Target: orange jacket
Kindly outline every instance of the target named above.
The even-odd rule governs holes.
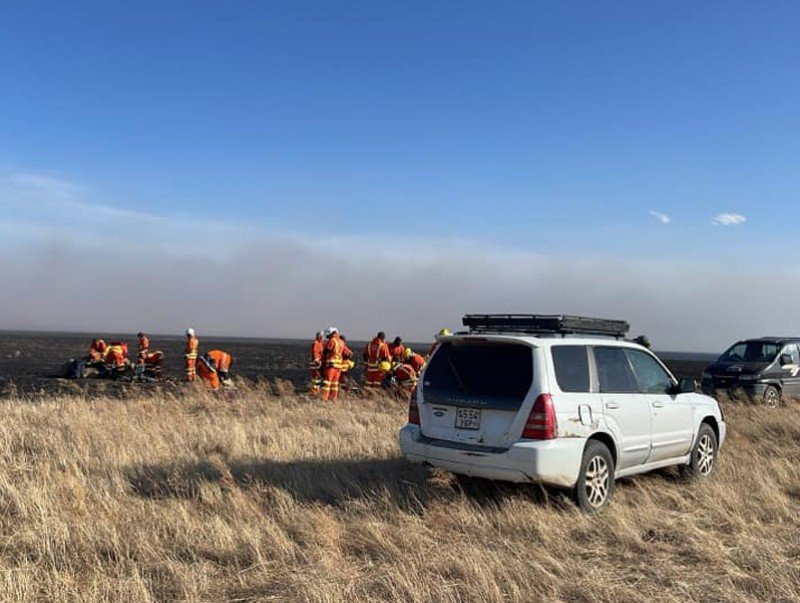
[[[88,355],[90,359],[94,361],[103,359],[107,351],[107,345],[103,339],[97,339],[90,344],[89,351]]]
[[[124,366],[126,357],[128,353],[128,346],[126,342],[112,342],[107,348],[105,356],[106,364],[116,367],[120,367]]]
[[[200,357],[196,365],[196,371],[200,378],[205,382],[214,390],[218,390],[220,386],[219,376],[217,370],[213,367],[209,365],[204,357]]]
[[[233,359],[231,355],[220,350],[211,350],[206,355],[213,364],[213,368],[221,372],[228,372],[232,363]]]
[[[184,352],[186,356],[192,358],[196,358],[198,353],[199,343],[199,338],[192,336],[187,338]]]
[[[316,364],[321,363],[325,346],[324,342],[321,340],[317,340],[315,339],[311,346],[311,363]]]
[[[341,368],[343,363],[343,351],[345,347],[339,337],[338,333],[335,333],[328,338],[325,346],[324,357],[326,367]]]
[[[395,379],[399,384],[404,385],[411,383],[417,380],[417,374],[413,367],[407,364],[400,364],[395,369],[393,374]]]
[[[370,343],[366,345],[364,352],[364,359],[366,363],[367,370],[378,370],[380,361],[390,361],[391,359],[389,348],[385,341],[380,340],[376,337]]]
[[[402,344],[388,346],[389,350],[392,360],[401,362],[403,358],[403,353],[405,348],[403,344]]]
[[[413,353],[410,358],[406,359],[406,364],[410,365],[418,375],[420,373],[425,364],[425,359],[421,355],[417,353]]]

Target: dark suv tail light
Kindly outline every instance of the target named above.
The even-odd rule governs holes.
[[[419,410],[417,402],[417,390],[415,387],[411,394],[409,402],[408,417],[408,423],[415,425],[420,425],[420,417]]]
[[[522,435],[522,439],[550,440],[556,437],[557,426],[554,405],[550,394],[541,394],[536,399],[526,422]]]

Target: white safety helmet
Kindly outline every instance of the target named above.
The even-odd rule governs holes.
[[[332,336],[334,333],[338,333],[338,329],[335,327],[330,327],[325,330],[325,336],[328,337]]]
[[[186,330],[186,335],[191,337],[195,336],[195,330],[191,327]]]

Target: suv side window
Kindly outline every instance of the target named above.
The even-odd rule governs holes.
[[[639,388],[627,358],[622,348],[606,347],[594,347],[594,355],[597,369],[600,391],[604,393],[637,393]]]
[[[656,394],[667,394],[673,384],[672,380],[664,369],[653,357],[646,353],[639,350],[629,349],[625,352],[630,360],[639,385],[639,391],[643,393]]]
[[[794,364],[800,364],[800,354],[798,354],[798,349],[796,344],[792,343],[786,345],[781,351],[781,355],[785,354],[790,355]]]
[[[556,377],[559,387],[564,392],[576,392],[585,393],[590,391],[590,379],[589,374],[588,351],[585,346],[575,345],[560,345],[551,347],[551,351],[553,360]]]

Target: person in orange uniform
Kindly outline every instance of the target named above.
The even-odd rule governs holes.
[[[219,391],[220,383],[219,375],[209,359],[204,355],[198,357],[195,366],[195,370],[201,381],[205,382],[213,391]]]
[[[184,353],[185,359],[185,377],[186,381],[191,382],[195,380],[196,374],[196,363],[198,355],[199,341],[193,328],[188,328],[186,332],[186,341]]]
[[[234,360],[230,354],[220,350],[211,350],[197,359],[196,367],[197,373],[203,382],[208,384],[212,390],[217,391],[220,387],[220,383],[228,380],[230,368]]]
[[[142,332],[138,332],[138,343],[139,349],[137,357],[137,365],[142,370],[146,367],[150,367],[155,377],[159,380],[162,376],[163,352],[159,351],[150,351],[150,342],[148,337]]]
[[[393,372],[393,376],[396,387],[402,392],[410,395],[417,383],[418,378],[418,374],[410,364],[405,363],[401,363],[394,368]]]
[[[324,347],[323,334],[321,331],[316,333],[315,339],[311,346],[311,358],[309,363],[310,377],[310,382],[309,389],[310,393],[315,395],[319,394],[322,381],[322,363]]]
[[[387,364],[390,370],[391,364],[391,356],[388,345],[385,340],[385,333],[381,331],[376,336],[364,349],[363,357],[366,364],[365,387],[372,390],[379,389],[387,373]]]
[[[232,355],[220,350],[211,350],[204,356],[211,362],[218,373],[220,378],[223,382],[228,380],[230,376],[230,369],[234,361],[234,357]]]
[[[97,338],[93,338],[89,348],[87,356],[85,358],[87,362],[92,363],[102,362],[104,361],[108,346],[104,340]]]
[[[322,400],[326,401],[330,400],[335,402],[338,398],[339,384],[343,359],[343,346],[336,327],[331,327],[326,330],[325,334],[327,338],[325,345],[323,361],[324,371],[324,379],[322,385]]]
[[[350,371],[355,367],[354,354],[352,350],[348,345],[344,334],[340,334],[339,337],[342,344],[342,355],[341,370],[339,384],[340,391],[357,391],[357,387],[352,382],[350,376]]]
[[[403,341],[401,337],[397,336],[389,347],[391,358],[393,365],[399,364],[403,362],[403,356],[404,348]]]
[[[107,347],[105,357],[105,363],[106,369],[110,378],[115,379],[124,375],[127,363],[128,345],[125,341],[113,341]]]
[[[409,346],[404,349],[404,364],[410,365],[414,370],[418,377],[425,364],[425,358],[418,354],[414,352]]]

